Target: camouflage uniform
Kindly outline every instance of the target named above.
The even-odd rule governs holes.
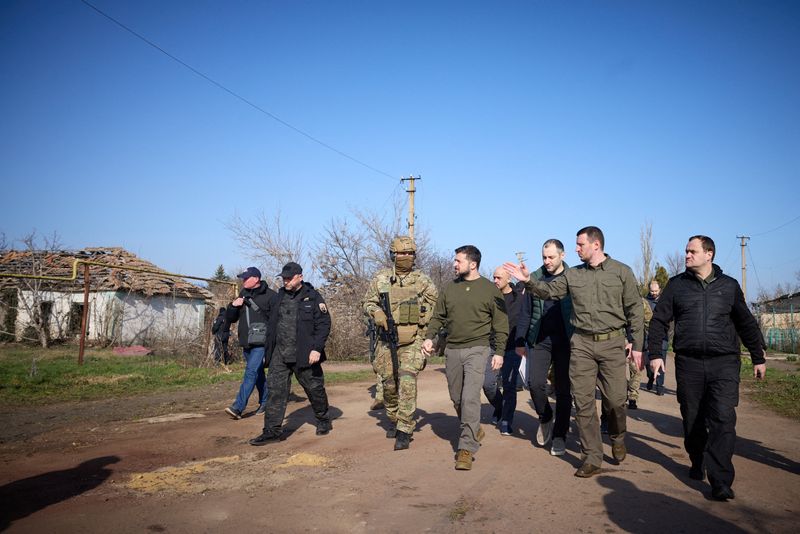
[[[391,351],[387,342],[379,341],[376,349],[373,368],[383,383],[383,398],[387,416],[396,426],[396,430],[410,435],[414,431],[417,391],[417,374],[425,367],[425,358],[422,354],[421,349],[426,327],[431,318],[438,293],[431,279],[420,271],[414,270],[404,275],[399,273],[394,268],[380,270],[371,282],[363,301],[363,310],[370,319],[380,307],[379,294],[388,292],[392,315],[397,326],[399,339],[398,354],[399,367],[398,371],[399,393],[396,388],[392,371]],[[413,247],[413,242],[408,238],[398,238],[392,244],[393,252],[400,251],[402,246]]]
[[[633,358],[629,358],[628,363],[629,375],[627,388],[628,392],[628,400],[638,401],[641,378],[641,371],[636,365]],[[649,305],[645,299],[643,299],[645,332],[648,330],[650,320],[653,314]]]

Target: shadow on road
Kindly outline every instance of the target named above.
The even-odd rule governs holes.
[[[600,485],[612,491],[602,498],[609,517],[623,532],[723,532],[730,534],[748,532],[742,528],[687,503],[661,493],[643,491],[626,479],[600,475],[597,479]]]
[[[0,530],[5,530],[15,521],[28,516],[51,505],[64,501],[95,488],[104,482],[113,472],[105,466],[119,462],[120,458],[116,456],[103,456],[86,461],[71,469],[50,472],[15,481],[0,487]]]
[[[773,449],[764,446],[762,442],[749,439],[737,435],[735,450],[736,455],[758,463],[796,475],[800,473],[800,463],[785,457]],[[672,437],[683,438],[682,420],[678,417],[640,408],[640,409],[627,411],[629,418],[651,424],[658,432]],[[643,436],[638,436],[643,439],[654,440]]]
[[[289,413],[283,428],[283,439],[287,439],[304,424],[309,424],[316,427],[317,423],[316,417],[310,404],[307,404]],[[333,421],[342,416],[342,411],[334,406],[329,406],[328,411],[331,421]]]

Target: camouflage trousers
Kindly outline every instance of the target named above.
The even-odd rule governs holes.
[[[629,376],[627,384],[627,396],[628,400],[638,401],[641,378],[641,372],[636,365],[632,357],[628,361],[628,374]]]
[[[376,348],[376,354],[373,363],[373,369],[383,382],[383,397],[386,413],[389,419],[396,424],[397,430],[411,435],[415,427],[415,417],[417,394],[417,376],[424,366],[425,359],[421,352],[421,340],[417,339],[412,343],[398,348],[398,355],[399,367],[398,372],[399,390],[396,388],[392,371],[391,353],[388,344],[380,342]]]

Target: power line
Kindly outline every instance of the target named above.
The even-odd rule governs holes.
[[[763,289],[760,280],[756,267],[754,263],[752,251],[748,248],[748,253],[753,270],[756,276],[756,278],[760,293],[763,293]]]
[[[225,86],[172,54],[163,48],[98,8],[86,0],[79,0],[85,5],[139,39],[210,83],[277,122],[335,153],[356,163],[372,171],[395,180],[397,178],[390,174],[374,167],[342,151],[289,123]]]
[[[753,236],[751,237],[756,237],[764,235],[773,232],[782,228],[798,220],[800,220],[800,215],[798,215],[798,216],[787,222],[779,226],[767,231],[751,235]]]

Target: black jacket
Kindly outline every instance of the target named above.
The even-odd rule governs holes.
[[[226,311],[222,310],[216,318],[212,326],[212,332],[220,341],[224,343],[229,340],[230,330],[230,325],[225,317]]]
[[[300,289],[296,329],[296,362],[298,367],[309,367],[309,355],[312,350],[320,351],[321,355],[319,363],[326,361],[325,344],[331,329],[331,319],[325,301],[318,291],[308,282],[303,282]],[[277,328],[279,316],[280,301],[286,293],[285,289],[281,288],[270,304],[269,319],[267,333],[267,347],[265,359],[265,365],[269,365],[277,340]]]
[[[269,306],[276,293],[267,286],[266,282],[262,280],[257,288],[249,289],[242,288],[239,294],[240,297],[249,297],[260,308],[261,312],[255,312],[251,307],[249,315],[252,323],[259,322],[268,323]],[[246,350],[250,348],[247,342],[249,326],[247,322],[247,314],[245,310],[248,304],[244,304],[238,308],[230,304],[226,311],[225,318],[231,324],[238,321],[238,333],[239,343],[242,348]]]
[[[713,265],[715,278],[706,288],[693,273],[688,271],[671,278],[660,297],[654,311],[648,334],[649,358],[662,358],[662,341],[667,334],[670,321],[675,320],[673,347],[675,354],[691,357],[702,358],[740,354],[739,336],[749,351],[754,365],[766,362],[763,356],[764,347],[758,324],[747,307],[741,288],[736,280],[724,274],[717,265]]]

